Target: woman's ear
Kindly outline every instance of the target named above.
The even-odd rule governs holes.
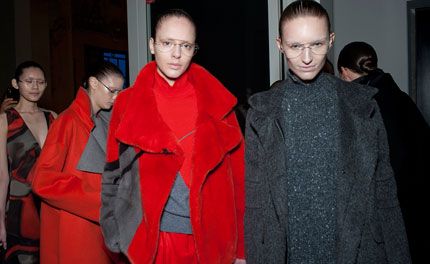
[[[342,79],[346,81],[350,82],[354,80],[359,77],[361,76],[357,74],[351,70],[345,67],[340,66],[341,70],[339,74]]]
[[[331,48],[333,46],[335,38],[335,33],[333,32],[329,34],[329,48]]]
[[[15,89],[19,89],[17,82],[17,81],[15,78],[11,80],[11,84],[13,88],[14,86]]]
[[[280,37],[279,36],[276,40],[276,43],[278,48],[281,53],[284,53],[282,46],[282,41]]]
[[[149,41],[149,46],[151,54],[154,55],[155,51],[154,50],[155,40],[151,37]]]
[[[96,89],[97,86],[98,88],[99,82],[95,77],[91,76],[88,79],[88,90]]]

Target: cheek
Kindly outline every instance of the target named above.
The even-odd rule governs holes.
[[[289,59],[287,57],[286,61],[287,60],[288,67],[291,68],[296,68],[300,63],[300,58],[298,57],[299,58]]]
[[[168,58],[168,56],[169,52],[164,53],[156,52],[154,54],[155,61],[159,63],[161,63],[167,60]]]
[[[192,57],[184,57],[184,63],[186,66],[187,69],[190,64],[192,60]]]

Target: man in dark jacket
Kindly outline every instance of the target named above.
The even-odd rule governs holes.
[[[390,166],[386,134],[379,109],[373,97],[377,90],[346,82],[322,71],[327,53],[334,41],[334,33],[330,33],[330,25],[327,13],[321,5],[313,1],[300,0],[290,4],[284,11],[280,20],[278,46],[288,62],[289,72],[285,80],[277,83],[268,91],[257,94],[250,98],[250,107],[247,118],[246,135],[246,190],[245,239],[248,263],[410,263],[409,251],[401,212],[398,203],[395,180]]]

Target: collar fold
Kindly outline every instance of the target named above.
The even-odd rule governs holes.
[[[141,70],[133,86],[123,92],[118,96],[116,104],[120,107],[124,107],[122,117],[114,136],[121,142],[137,147],[147,152],[158,153],[177,152],[179,147],[176,141],[176,137],[160,116],[157,106],[153,89],[155,82],[156,71],[157,67],[155,62],[150,62]],[[201,66],[192,63],[187,71],[188,79],[192,84],[195,90],[197,100],[198,114],[196,126],[198,130],[200,125],[212,119],[221,120],[232,111],[237,101],[235,97],[213,76]]]

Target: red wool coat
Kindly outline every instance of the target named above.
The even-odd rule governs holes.
[[[190,216],[197,254],[200,263],[209,264],[213,263],[230,264],[237,258],[244,258],[243,224],[244,210],[244,141],[233,110],[237,99],[214,77],[199,65],[191,64],[188,78],[195,88],[198,110],[192,158],[192,179],[190,189]],[[108,164],[117,164],[121,159],[120,145],[132,146],[136,153],[144,153],[138,156],[138,171],[124,177],[139,177],[140,190],[139,194],[142,214],[138,219],[121,219],[126,215],[118,212],[133,207],[121,206],[115,203],[119,199],[103,200],[103,205],[112,209],[102,207],[102,218],[101,223],[107,239],[107,243],[126,253],[132,263],[152,263],[156,253],[159,235],[160,221],[164,206],[167,201],[177,173],[181,166],[184,158],[176,137],[164,122],[159,114],[152,88],[156,71],[156,64],[152,61],[141,71],[134,85],[119,95],[114,107],[109,131],[107,153]],[[126,190],[133,180],[121,178],[119,184],[117,197],[122,199],[133,196]],[[113,215],[117,218],[105,229],[103,216],[108,218]],[[116,225],[121,234],[116,238],[113,230],[109,228]],[[138,222],[135,231],[127,232],[134,222]],[[124,204],[134,204],[132,200]],[[131,233],[131,237],[126,236]]]
[[[101,180],[101,174],[84,172],[76,169],[78,162],[87,142],[90,132],[94,125],[91,116],[91,107],[89,98],[85,90],[81,88],[71,106],[62,113],[51,126],[39,158],[32,172],[32,185],[34,192],[42,198],[41,215],[41,232],[40,251],[42,264],[68,263],[74,264],[91,263],[111,263],[109,252],[105,246],[100,228],[98,224],[100,204]]]

